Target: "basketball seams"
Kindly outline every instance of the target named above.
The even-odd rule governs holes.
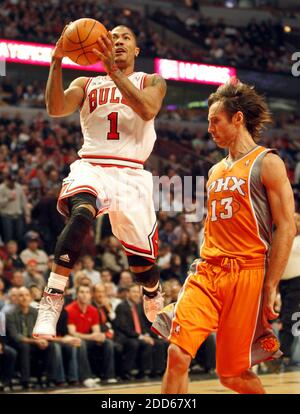
[[[79,40],[77,41],[74,40],[67,35],[67,31],[64,35],[68,40],[70,42],[74,44],[79,44],[83,43],[87,40],[91,33],[96,23],[97,23],[95,19],[94,22],[94,23],[87,35],[85,39],[81,40],[78,29],[78,25],[75,25],[76,30],[77,34]],[[97,42],[95,42],[91,44],[92,45],[96,43]],[[91,45],[89,45],[85,46],[87,47]],[[74,51],[78,50],[76,49],[74,49]],[[71,50],[68,51],[73,51],[73,49]]]
[[[83,47],[82,45],[89,37],[96,23],[96,21],[94,21],[94,23],[91,28],[88,34],[84,40],[81,40],[80,34],[78,29],[78,25],[76,25],[76,28],[79,40],[80,40],[80,45],[84,55],[86,59],[89,63],[89,64],[93,64],[92,63],[89,58],[86,52],[85,53],[85,48],[86,46]],[[78,63],[79,58],[83,55],[82,54],[78,56],[76,60],[76,63]]]
[[[70,42],[77,45],[78,44],[82,43],[81,42],[80,40],[78,41],[77,42],[70,38],[67,34],[66,32],[64,35],[68,40]],[[78,32],[77,33],[78,35]]]
[[[91,53],[93,52],[88,52],[86,53],[87,52],[84,53],[87,60],[91,65],[92,63],[89,58],[87,53]]]
[[[83,42],[84,44],[89,37],[97,22],[95,21],[97,20],[94,20],[94,24],[92,26],[85,39],[81,40],[82,44]],[[77,32],[78,30],[78,26],[76,26],[77,28]]]
[[[81,46],[75,49],[67,50],[63,50],[66,52],[74,52],[79,50],[83,48]],[[87,48],[92,46],[98,42],[96,41],[88,45],[85,45],[84,48]]]
[[[106,28],[102,24],[96,20],[86,18],[88,19],[80,19],[71,26],[71,30],[68,30],[65,34],[65,46],[64,50],[67,56],[76,63],[80,65],[88,66],[94,64],[99,60],[92,50],[94,48],[98,49],[97,44],[97,40],[101,33],[107,32]]]
[[[77,64],[79,59],[82,55],[83,54],[85,55],[85,52],[83,46],[82,48],[82,43],[78,29],[78,27],[76,24],[76,29],[78,37],[80,41],[80,45],[83,53],[79,55],[78,55],[76,59],[76,62]]]

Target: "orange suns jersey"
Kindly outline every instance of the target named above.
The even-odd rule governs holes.
[[[204,231],[204,241],[202,245],[200,254],[203,259],[212,259],[218,257],[240,257],[246,259],[260,258],[267,254],[272,239],[272,218],[266,190],[261,181],[261,167],[264,156],[273,150],[258,146],[247,154],[229,166],[225,158],[213,167],[207,183],[207,190],[208,196],[207,207],[208,211]]]

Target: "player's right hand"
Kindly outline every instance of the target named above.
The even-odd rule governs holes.
[[[262,316],[262,322],[265,329],[267,329],[271,327],[271,325],[270,321],[276,320],[279,316],[279,315],[274,309],[277,293],[276,288],[271,288],[267,286],[264,286],[263,291],[263,295]]]
[[[64,33],[67,28],[72,22],[71,22],[65,26],[62,33],[60,37],[56,43],[56,44],[52,52],[52,58],[59,59],[63,59],[64,55],[63,46],[63,37]]]

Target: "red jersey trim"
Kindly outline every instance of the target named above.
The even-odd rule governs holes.
[[[133,159],[121,157],[109,156],[105,155],[101,156],[103,155],[82,155],[81,158],[85,158],[106,159],[118,160],[125,161],[133,162],[138,163],[142,165],[144,164],[144,162],[140,160]]]
[[[148,237],[150,248],[149,250],[143,249],[127,243],[121,240],[120,241],[125,251],[128,256],[135,254],[146,258],[151,261],[155,262],[158,255],[158,234],[157,221],[154,225],[152,230]]]
[[[93,78],[91,77],[87,79],[84,86],[84,96],[82,102],[80,106],[80,110],[81,110],[83,106],[87,95],[87,91],[88,87],[91,82]]]
[[[65,191],[65,189],[68,184],[64,184],[62,188],[57,201],[57,209],[60,214],[67,217],[69,216],[69,211],[68,207],[66,203],[66,199],[70,197],[79,193],[84,192],[88,193],[97,197],[97,191],[93,187],[87,186],[82,186],[76,187],[70,191]],[[97,215],[100,214],[100,210],[99,212],[98,210]]]
[[[120,168],[126,168],[137,169],[141,169],[139,168],[126,165],[120,165],[110,164],[96,163],[90,162],[91,165],[104,167],[107,168],[111,167]]]
[[[94,165],[98,164],[106,167],[110,167],[109,166],[125,168],[126,167],[136,169],[143,169],[143,161],[126,158],[118,157],[91,155],[81,155],[82,159]]]

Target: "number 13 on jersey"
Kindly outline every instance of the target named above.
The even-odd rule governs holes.
[[[224,198],[220,200],[212,200],[211,203],[211,221],[216,221],[219,219],[217,218],[224,219],[228,219],[232,218],[233,214],[232,201],[233,203],[233,197],[227,197],[229,198]],[[221,209],[218,205],[222,206],[222,211],[220,211]],[[218,216],[217,214],[218,211]]]

